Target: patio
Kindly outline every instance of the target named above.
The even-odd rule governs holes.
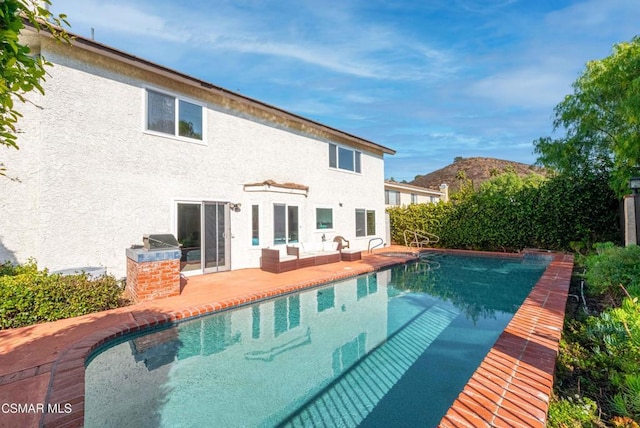
[[[44,426],[81,426],[83,419],[84,391],[84,361],[93,348],[110,339],[158,323],[190,317],[344,278],[374,271],[407,260],[401,257],[381,256],[380,252],[406,252],[405,246],[386,247],[372,254],[364,254],[361,260],[340,262],[304,268],[278,274],[265,272],[259,269],[247,269],[185,278],[180,296],[59,321],[0,332],[0,403],[59,404],[71,404],[71,413],[18,413],[0,412],[0,426],[37,426],[42,422]],[[554,260],[443,420],[442,426],[543,426],[552,385],[555,360],[564,318],[564,310],[573,263],[571,255],[554,254]]]

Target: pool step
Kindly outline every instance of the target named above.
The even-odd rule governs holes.
[[[428,347],[453,320],[459,313],[443,306],[436,305],[419,314],[392,337],[342,374],[333,382],[284,422],[281,426],[294,427],[319,426],[329,426],[354,427],[361,423],[383,397],[400,379],[409,368]]]

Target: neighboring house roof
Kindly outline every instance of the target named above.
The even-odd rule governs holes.
[[[396,190],[400,191],[418,193],[433,195],[444,195],[441,191],[413,185],[402,183],[394,182],[396,181],[385,180],[384,185],[386,189]]]
[[[257,118],[264,120],[302,132],[360,148],[379,154],[396,154],[395,150],[306,118],[254,99],[228,90],[203,80],[155,63],[84,37],[68,32],[72,38],[71,45],[127,64],[194,87],[207,92],[220,100],[220,104],[224,107],[245,113]],[[24,26],[35,33],[35,28],[28,21]],[[41,29],[39,34],[52,38],[51,34]]]

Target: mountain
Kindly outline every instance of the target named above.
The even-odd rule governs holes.
[[[514,170],[520,176],[525,176],[532,173],[536,173],[546,175],[544,169],[530,165],[516,162],[492,158],[477,157],[465,158],[458,157],[454,161],[454,163],[443,168],[424,175],[418,175],[409,184],[437,190],[441,184],[446,183],[449,187],[449,194],[457,192],[459,190],[461,170],[467,178],[471,179],[475,188],[478,188],[482,182],[486,181],[494,175],[505,172],[509,170]]]

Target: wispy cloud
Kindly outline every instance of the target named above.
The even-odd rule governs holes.
[[[71,3],[56,2],[56,13],[64,13],[68,15],[72,26],[72,32],[76,27],[83,31],[87,28],[98,28],[102,31],[137,36],[142,36],[162,40],[178,42],[184,39],[187,35],[173,27],[168,19],[159,15],[155,15],[153,11],[125,2],[114,2],[108,3],[96,0],[85,0]],[[63,3],[60,7],[57,3]]]
[[[567,77],[566,73],[557,73],[537,68],[527,68],[523,69],[507,70],[501,73],[495,74],[479,80],[471,84],[470,94],[478,97],[498,106],[511,107],[517,107],[521,109],[538,108],[550,108],[562,100],[561,94],[568,91],[572,80]]]
[[[172,41],[211,52],[228,52],[269,56],[302,63],[330,71],[364,78],[388,80],[419,80],[446,75],[456,68],[449,52],[437,49],[402,33],[398,29],[384,23],[362,21],[357,15],[351,15],[349,10],[343,9],[339,12],[328,13],[326,7],[306,8],[305,13],[281,26],[274,25],[275,18],[262,10],[258,13],[233,3],[226,3],[214,13],[204,14],[196,9],[169,7],[171,15],[160,15],[160,11],[168,9],[141,2],[112,2],[107,4],[96,0],[86,0],[72,5],[72,9],[67,12],[74,25],[98,27],[103,31],[112,31],[120,33]],[[292,10],[298,6],[291,3]]]

